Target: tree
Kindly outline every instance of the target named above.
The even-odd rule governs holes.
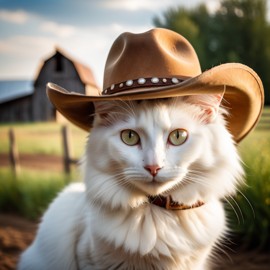
[[[270,77],[268,74],[268,68],[270,65],[270,26],[267,20],[267,4],[266,0],[223,0],[218,8],[214,13],[210,13],[205,5],[201,5],[191,10],[184,9],[180,7],[178,8],[170,9],[165,13],[163,18],[154,18],[154,24],[159,27],[168,28],[180,33],[188,39],[194,47],[199,57],[203,71],[221,63],[234,62],[239,62],[248,65],[256,71],[262,79],[265,89],[266,103],[270,105]]]

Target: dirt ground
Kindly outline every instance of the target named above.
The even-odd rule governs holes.
[[[0,214],[0,270],[16,269],[16,265],[20,254],[32,241],[36,232],[37,224],[29,221],[25,219],[14,215]]]
[[[25,168],[39,170],[48,170],[50,167],[50,171],[59,172],[63,171],[63,158],[59,156],[51,155],[46,155],[38,154],[40,155],[26,154],[20,154],[19,159],[20,163],[20,167]],[[0,167],[6,167],[10,166],[10,164],[9,155],[4,153],[0,153]]]
[[[29,221],[23,218],[14,215],[0,214],[0,270],[11,270],[16,269],[16,265],[18,261],[20,255],[23,250],[33,241],[37,228],[37,224]],[[270,254],[260,254],[256,252],[243,252],[245,251],[238,252],[234,251],[229,253],[226,255],[223,254],[219,255],[216,264],[216,270],[228,270],[226,269],[235,270],[270,270]]]

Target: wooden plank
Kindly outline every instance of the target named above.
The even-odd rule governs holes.
[[[62,127],[62,132],[63,150],[63,157],[64,169],[65,173],[69,174],[71,172],[70,155],[71,150],[70,141],[70,132],[67,126],[66,125]]]
[[[14,130],[11,127],[9,130],[9,156],[12,169],[16,177],[20,173],[20,169],[19,156],[16,141]]]

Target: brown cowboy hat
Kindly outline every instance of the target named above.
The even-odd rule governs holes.
[[[95,109],[93,102],[104,100],[132,100],[151,99],[204,94],[224,94],[225,105],[231,114],[227,117],[228,127],[236,142],[242,140],[255,126],[262,112],[264,97],[263,85],[257,74],[250,68],[242,64],[234,63],[222,64],[202,73],[196,53],[192,46],[184,37],[170,30],[157,28],[141,34],[123,33],[114,42],[109,53],[105,67],[103,90],[93,89],[91,95],[84,95],[68,91],[52,83],[48,83],[47,88],[48,97],[57,109],[69,120],[76,125],[87,131],[92,127]]]

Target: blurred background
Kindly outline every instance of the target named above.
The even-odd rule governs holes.
[[[117,36],[123,32],[144,32],[156,26],[171,29],[185,36],[193,45],[198,55],[203,70],[228,62],[238,62],[248,65],[256,71],[262,79],[265,89],[265,106],[262,117],[257,127],[238,147],[242,157],[246,172],[247,184],[239,190],[236,196],[224,201],[230,226],[232,230],[223,248],[234,260],[227,259],[231,266],[220,266],[216,269],[243,269],[268,269],[270,250],[270,152],[270,80],[270,0],[264,0],[97,0],[52,0],[42,1],[0,0],[0,269],[14,269],[19,253],[32,241],[38,220],[51,201],[64,186],[80,177],[76,164],[82,156],[87,134],[69,123],[53,108],[47,99],[45,90],[47,81],[54,82],[68,89],[88,94],[93,86],[102,88],[103,70],[109,49]]]

